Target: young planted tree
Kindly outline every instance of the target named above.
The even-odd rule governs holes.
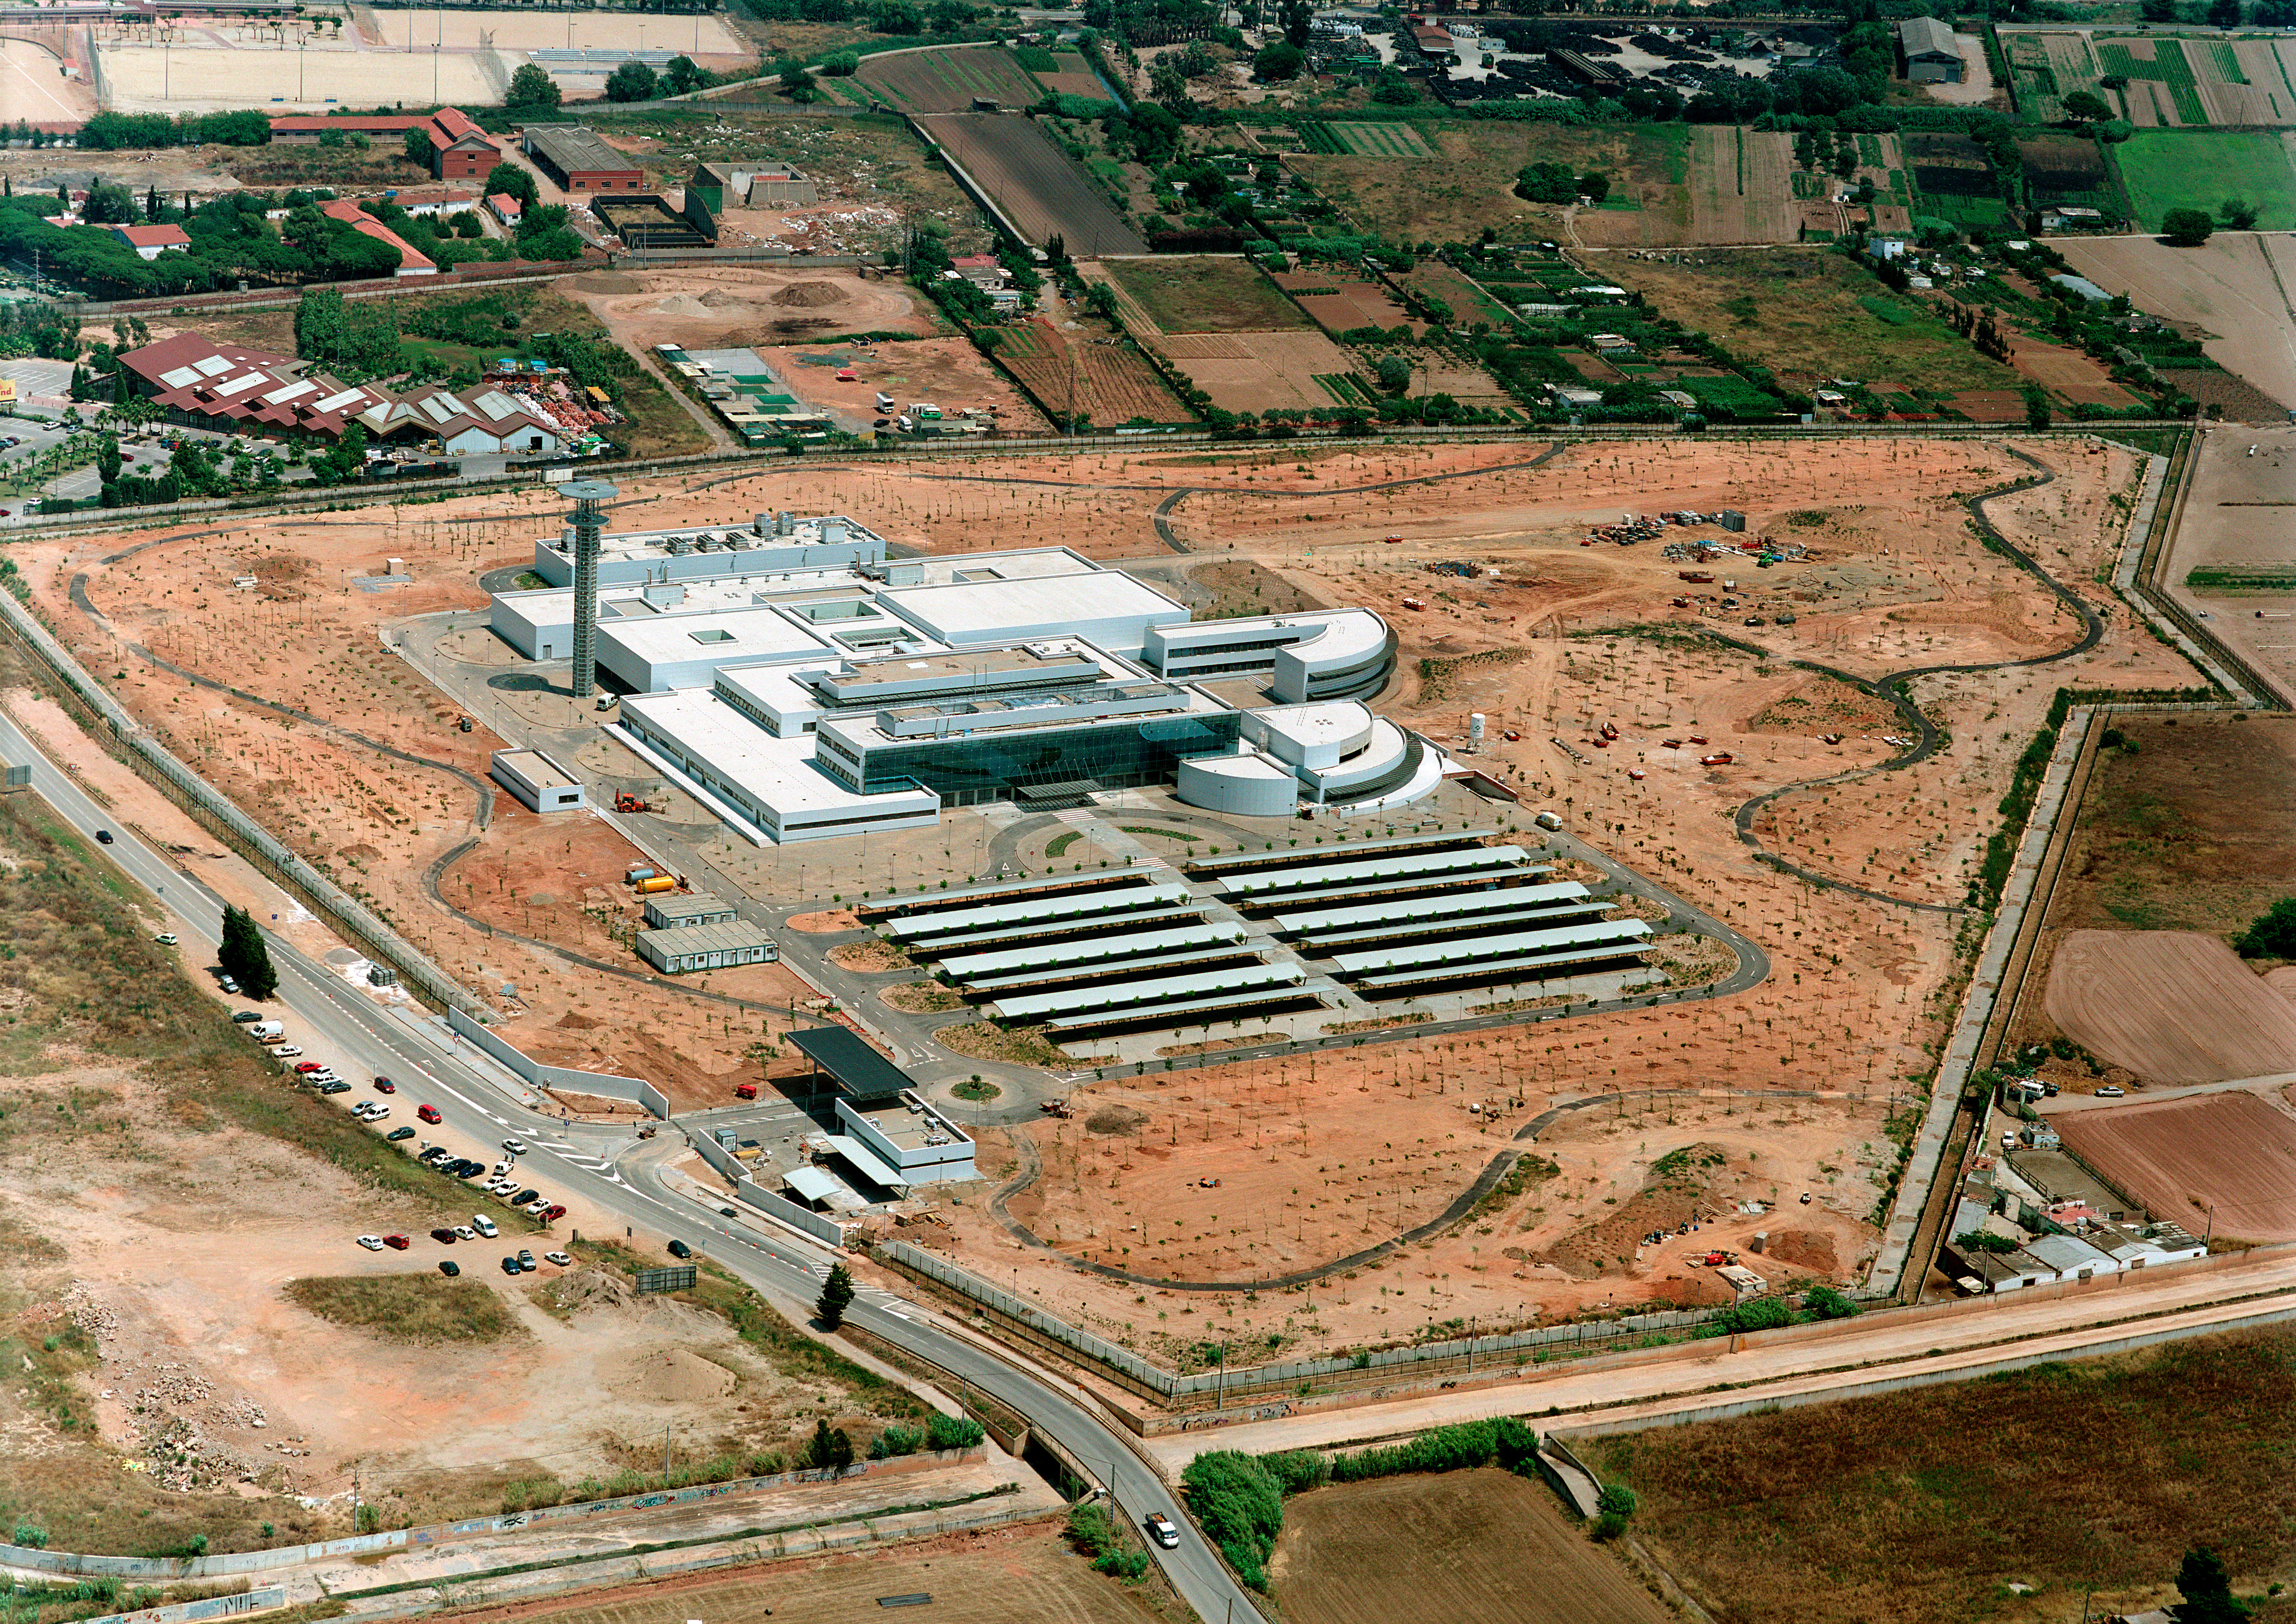
[[[272,964],[261,930],[248,911],[226,905],[223,921],[223,937],[217,960],[224,972],[235,980],[249,997],[260,1002],[273,997],[277,990],[277,975]]]

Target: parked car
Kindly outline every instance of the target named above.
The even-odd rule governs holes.
[[[469,1226],[457,1226],[454,1227],[453,1233],[458,1240],[466,1242],[480,1238],[476,1230]]]
[[[524,1207],[538,1200],[540,1192],[531,1189],[525,1189],[511,1198],[509,1204],[519,1207]]]
[[[367,1120],[371,1122],[379,1122],[391,1116],[391,1107],[368,1102]]]
[[[461,1272],[458,1263],[451,1259],[442,1259],[437,1264],[440,1273],[448,1278],[458,1277]]]
[[[274,1046],[268,1051],[275,1058],[287,1059],[300,1055],[305,1053],[299,1046],[289,1044]]]
[[[227,974],[219,978],[218,988],[227,995],[237,995],[241,990],[239,984]]]
[[[441,1115],[435,1106],[426,1103],[419,1106],[417,1115],[425,1123],[437,1124],[442,1120]]]
[[[393,1250],[401,1251],[408,1250],[411,1243],[408,1237],[403,1234],[393,1234],[383,1237],[383,1243]]]
[[[571,1266],[572,1260],[570,1255],[561,1251],[553,1251],[544,1253],[544,1260],[562,1267]]]
[[[534,1202],[521,1205],[521,1210],[529,1217],[540,1219],[550,1205],[545,1198],[537,1197]]]
[[[439,1227],[430,1231],[430,1237],[443,1244],[453,1244],[458,1237],[452,1228]]]
[[[2096,1088],[2094,1092],[2095,1097],[2105,1098],[2119,1098],[2124,1096],[2126,1091],[2119,1086],[2106,1085]]]
[[[233,1022],[240,1024],[249,1024],[261,1021],[264,1018],[260,1012],[253,1011],[240,1011],[234,1013],[232,1017]]]
[[[1178,1530],[1168,1517],[1161,1513],[1154,1513],[1146,1517],[1144,1527],[1151,1537],[1159,1545],[1166,1548],[1175,1548],[1181,1543]]]
[[[499,1232],[493,1221],[482,1214],[473,1216],[472,1226],[480,1235],[491,1239],[496,1237]]]
[[[683,1241],[673,1239],[668,1243],[667,1251],[673,1256],[682,1259],[692,1258],[692,1250]]]
[[[403,1126],[391,1131],[386,1137],[389,1142],[398,1143],[415,1136],[415,1129],[409,1126]]]
[[[517,1275],[522,1272],[516,1258],[505,1255],[501,1259],[501,1271],[509,1275]]]
[[[378,1236],[369,1234],[357,1237],[357,1244],[369,1251],[378,1251],[383,1249],[383,1240]]]
[[[327,1069],[324,1062],[314,1061],[305,1061],[294,1068],[299,1074],[308,1076],[324,1071]]]
[[[563,1205],[553,1203],[545,1207],[539,1216],[545,1224],[553,1222],[565,1214],[566,1209]]]
[[[536,1272],[539,1267],[534,1253],[530,1250],[521,1249],[517,1255],[517,1260],[522,1272]]]
[[[314,1079],[319,1092],[329,1096],[350,1091],[350,1085],[337,1079],[329,1079],[324,1080]]]
[[[378,1077],[373,1079],[376,1091],[385,1094],[396,1093],[395,1085],[389,1077]]]

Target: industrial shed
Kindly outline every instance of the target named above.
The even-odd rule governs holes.
[[[689,973],[698,971],[776,962],[778,950],[765,930],[739,922],[641,931],[636,939],[639,956],[666,974]]]

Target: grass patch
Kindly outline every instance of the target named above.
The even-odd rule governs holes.
[[[955,990],[934,981],[927,980],[900,984],[884,988],[880,996],[888,1006],[908,1013],[946,1013],[966,1008],[965,999]]]
[[[934,1039],[954,1053],[971,1058],[1001,1062],[1066,1069],[1075,1065],[1099,1063],[1088,1059],[1073,1059],[1046,1038],[1041,1026],[1004,1029],[985,1021],[944,1027],[934,1033]]]
[[[1241,258],[1205,256],[1176,256],[1151,260],[1131,259],[1111,261],[1107,268],[1122,288],[1165,332],[1243,332],[1302,329],[1313,324],[1252,262]]]
[[[2188,588],[2199,591],[2277,592],[2296,590],[2296,567],[2249,565],[2230,567],[2203,566],[2189,571],[2185,583]]]
[[[986,1103],[1000,1097],[1002,1091],[999,1087],[984,1079],[972,1079],[955,1085],[951,1092],[956,1097],[976,1103]]]
[[[498,1341],[522,1329],[498,1294],[484,1283],[466,1277],[451,1279],[428,1271],[404,1275],[304,1277],[289,1281],[283,1289],[288,1299],[319,1317],[392,1341],[420,1343]]]
[[[1641,1497],[1636,1531],[1719,1620],[1783,1618],[1893,1624],[1999,1614],[2004,1577],[2014,1577],[2060,1600],[2094,1586],[2101,1610],[2134,1612],[2170,1599],[2179,1558],[2194,1545],[2218,1549],[2241,1587],[2283,1570],[2296,1545],[2296,1478],[2285,1466],[2296,1446],[2296,1335],[2276,1331],[2197,1340],[2112,1359],[2046,1364],[2030,1370],[1909,1392],[1590,1440],[1584,1448],[1604,1481],[1625,1481]]]
[[[2225,130],[2142,129],[2112,150],[2136,221],[2148,230],[2157,230],[2169,209],[2194,207],[2213,215],[2226,197],[2239,196],[2259,206],[2258,229],[2283,231],[2296,227],[2296,174],[2277,134]]]

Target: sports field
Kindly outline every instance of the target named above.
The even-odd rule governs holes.
[[[346,98],[346,86],[356,86],[358,104],[498,104],[517,60],[491,53],[419,50],[414,53],[358,49],[348,40],[298,50],[178,44],[170,48],[108,43],[96,48],[102,104],[106,110],[135,112],[193,112],[261,107],[269,111],[320,111]]]
[[[2113,150],[2136,220],[2146,229],[2158,230],[2164,214],[2176,208],[2196,208],[2215,215],[2225,199],[2238,196],[2259,207],[2259,230],[2296,229],[2296,174],[2284,137],[2269,132],[2143,129]]]
[[[541,12],[516,10],[376,10],[370,12],[372,37],[388,45],[405,47],[411,41],[418,51],[438,43],[447,50],[480,48],[483,44],[505,52],[554,48],[675,50],[700,58],[720,55],[752,58],[756,53],[717,15],[673,16],[600,10]]]

